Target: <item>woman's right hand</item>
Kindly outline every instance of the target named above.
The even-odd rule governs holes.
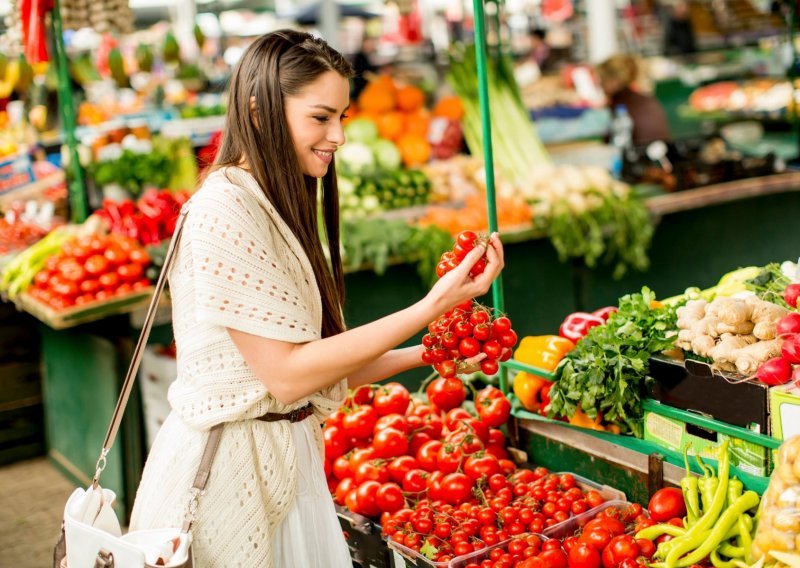
[[[442,313],[465,301],[485,294],[490,288],[492,283],[504,267],[504,251],[498,233],[493,233],[490,237],[488,245],[479,244],[468,253],[457,267],[441,277],[431,289],[426,298],[433,302],[438,312]],[[487,260],[487,266],[481,274],[473,278],[469,273],[475,263],[486,254]]]

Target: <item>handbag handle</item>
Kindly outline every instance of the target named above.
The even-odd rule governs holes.
[[[154,322],[155,316],[167,279],[168,273],[173,263],[176,250],[182,231],[188,208],[185,204],[179,215],[172,239],[169,245],[144,321],[143,326],[135,347],[129,367],[122,385],[119,397],[105,438],[92,483],[95,489],[98,485],[99,477],[106,466],[106,457],[115,441],[128,400],[134,384],[148,338]]]

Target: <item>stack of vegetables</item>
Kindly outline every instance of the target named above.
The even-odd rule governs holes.
[[[525,338],[518,351],[518,356],[523,362],[553,373],[552,385],[529,373],[519,373],[514,379],[513,387],[516,397],[527,410],[567,421],[574,425],[617,433],[629,433],[642,437],[642,400],[647,395],[650,379],[647,375],[650,356],[673,348],[674,337],[677,333],[675,308],[657,302],[652,291],[644,287],[641,293],[628,295],[620,299],[618,308],[604,308],[593,313],[575,313],[566,318],[559,331],[559,337],[547,336]]]
[[[104,199],[102,208],[94,214],[102,219],[111,233],[123,235],[136,240],[143,245],[150,245],[157,244],[171,237],[174,231],[179,210],[191,195],[185,191],[172,192],[166,190],[147,189],[136,202],[129,200],[118,202],[108,199]]]
[[[423,205],[427,204],[430,198],[431,188],[431,183],[422,171],[399,169],[381,173],[366,174],[362,176],[342,177],[339,181],[338,186],[340,198],[340,210],[344,219],[350,219],[369,216],[390,210]]]
[[[432,158],[444,159],[457,154],[461,149],[463,139],[460,124],[463,113],[462,104],[457,97],[443,97],[437,103],[432,112],[425,107],[426,99],[425,93],[414,85],[399,85],[390,76],[382,75],[368,84],[359,97],[357,104],[352,104],[348,112],[351,120],[355,119],[374,123],[381,137],[394,143],[399,150],[405,167],[414,167],[426,163]]]

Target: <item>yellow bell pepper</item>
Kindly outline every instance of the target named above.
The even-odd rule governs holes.
[[[560,362],[575,346],[573,342],[560,336],[552,335],[546,335],[542,336],[529,336],[522,339],[519,346],[514,354],[514,358],[518,361],[547,371],[554,371]]]
[[[602,424],[602,416],[598,413],[597,417],[593,420],[579,408],[577,408],[573,416],[569,420],[569,424],[580,427],[600,431],[604,431],[605,429]]]
[[[513,378],[513,392],[526,410],[533,412],[538,412],[543,404],[540,395],[543,387],[550,383],[545,379],[526,372],[520,372]]]

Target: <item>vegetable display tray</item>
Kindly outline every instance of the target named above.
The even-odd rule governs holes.
[[[548,528],[543,531],[546,538],[562,540],[573,535],[601,512],[612,507],[623,508],[629,507],[633,504],[625,500],[611,500],[600,505],[581,514],[575,516],[563,522]],[[643,509],[643,514],[647,514],[645,509]]]

